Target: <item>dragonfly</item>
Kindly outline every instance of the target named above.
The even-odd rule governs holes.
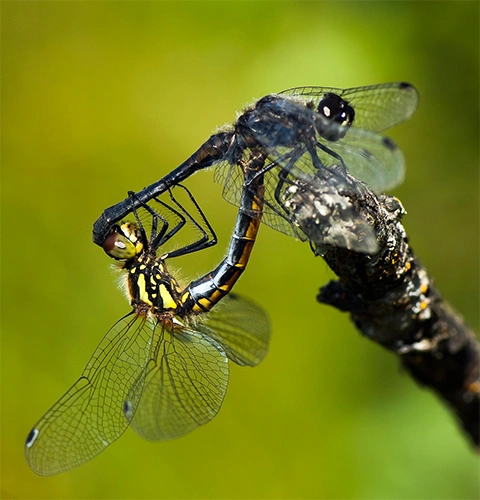
[[[247,264],[261,219],[261,199],[246,190],[241,203],[249,210],[239,211],[234,231],[226,257],[214,270],[184,287],[166,267],[170,259],[204,249],[216,243],[216,234],[188,189],[180,184],[168,190],[168,203],[157,196],[145,203],[140,202],[134,193],[128,193],[137,208],[124,220],[113,226],[103,243],[103,249],[123,273],[124,287],[132,309],[109,330],[92,355],[79,379],[38,421],[28,435],[25,445],[26,461],[35,473],[46,476],[62,473],[80,465],[96,456],[122,435],[129,426],[144,439],[151,441],[164,441],[182,436],[213,419],[220,409],[227,389],[230,361],[242,366],[256,366],[267,354],[270,336],[269,319],[263,309],[250,300],[230,292]],[[192,227],[197,236],[193,242],[169,251],[165,249],[185,227]],[[193,203],[196,217],[179,200],[179,190]],[[261,180],[256,179],[257,187],[261,191]]]
[[[142,203],[158,195],[202,169],[215,167],[215,181],[222,183],[224,200],[240,207],[244,190],[256,191],[257,176],[263,180],[262,209],[262,221],[276,230],[303,240],[309,239],[295,222],[285,201],[289,191],[300,177],[302,186],[322,182],[340,189],[346,197],[357,195],[355,185],[341,182],[346,173],[367,184],[376,194],[391,189],[403,181],[405,170],[403,155],[393,141],[379,133],[411,117],[418,104],[418,93],[413,85],[402,81],[377,85],[344,89],[329,87],[295,87],[276,94],[267,95],[246,108],[232,125],[224,127],[210,138],[191,156],[163,178],[138,192],[135,199],[129,198],[105,210],[95,223],[93,229],[93,241],[101,246],[115,223],[136,207],[136,203]],[[364,237],[361,245],[350,239],[349,247],[363,251],[371,247]],[[256,173],[246,182],[245,171],[254,169]]]

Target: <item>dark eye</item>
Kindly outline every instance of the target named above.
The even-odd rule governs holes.
[[[111,257],[118,260],[127,260],[131,259],[136,256],[139,250],[132,241],[131,241],[123,235],[116,232],[112,232],[105,240],[102,246],[105,252]]]
[[[332,124],[330,127],[328,124],[317,124],[317,129],[320,135],[326,139],[331,141],[335,141],[345,136],[354,119],[355,113],[353,108],[344,100],[336,94],[332,93],[326,93],[320,101],[317,109],[318,113]]]

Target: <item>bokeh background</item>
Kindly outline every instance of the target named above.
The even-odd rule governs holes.
[[[421,106],[411,121],[390,132],[408,159],[406,183],[394,191],[409,212],[404,221],[412,244],[446,298],[477,331],[479,324],[478,235],[479,117],[479,8],[478,2],[2,2],[2,379],[2,498],[35,499],[259,498],[428,499],[471,499],[479,496],[478,460],[447,409],[428,391],[417,387],[400,368],[395,357],[360,336],[346,315],[315,303],[317,288],[333,277],[322,261],[312,255],[307,246],[263,226],[250,265],[236,290],[258,301],[271,314],[273,338],[268,358],[256,369],[233,367],[226,401],[217,419],[184,438],[163,444],[145,443],[130,430],[98,458],[76,470],[53,478],[39,478],[28,469],[23,456],[23,442],[30,428],[78,376],[105,331],[130,308],[119,291],[107,257],[91,241],[91,226],[104,209],[161,177],[191,154],[216,127],[235,119],[237,109],[263,95],[301,84],[347,87],[399,80],[415,83],[421,95]],[[207,271],[223,257],[237,211],[224,201],[210,171],[187,181],[220,237],[218,246],[181,261],[182,275],[190,279]]]

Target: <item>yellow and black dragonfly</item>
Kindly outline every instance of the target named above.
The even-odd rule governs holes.
[[[263,97],[244,110],[233,124],[213,135],[189,158],[166,176],[136,194],[136,199],[129,198],[105,210],[93,226],[93,241],[102,246],[112,226],[138,205],[162,193],[201,169],[215,166],[215,179],[223,185],[223,198],[237,206],[242,206],[243,191],[250,190],[255,193],[257,176],[261,176],[264,187],[262,198],[263,222],[277,230],[304,240],[308,239],[293,221],[284,198],[289,196],[287,190],[301,180],[303,190],[310,181],[315,187],[319,181],[347,195],[356,188],[344,182],[346,172],[366,183],[375,193],[388,190],[402,182],[405,169],[402,153],[390,139],[378,133],[408,119],[416,109],[419,95],[413,85],[402,82],[394,82],[377,85],[344,89],[325,87],[297,87]],[[245,170],[255,170],[256,174],[245,180]]]
[[[188,190],[180,185],[169,190],[170,202],[166,203],[154,196],[149,203],[138,203],[131,218],[113,226],[103,243],[104,250],[123,271],[125,288],[132,310],[109,330],[94,352],[78,381],[50,408],[29,433],[25,446],[26,459],[30,467],[39,475],[54,475],[83,464],[101,452],[121,435],[129,425],[143,438],[153,441],[169,440],[186,434],[214,418],[221,406],[227,389],[229,374],[228,359],[240,365],[256,366],[267,353],[270,334],[269,320],[264,311],[251,301],[229,293],[246,266],[254,243],[261,217],[261,201],[249,191],[245,192],[243,203],[249,212],[240,210],[227,255],[215,270],[183,287],[167,269],[169,259],[205,248],[217,242],[215,233]],[[192,243],[165,253],[164,248],[185,225],[195,227],[201,236]],[[177,199],[177,190],[183,190],[192,201],[200,220],[196,220]],[[131,193],[132,202],[137,203],[135,195]]]

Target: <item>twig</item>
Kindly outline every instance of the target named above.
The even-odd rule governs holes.
[[[291,220],[310,241],[312,249],[317,255],[321,255],[339,278],[322,287],[317,297],[319,301],[349,313],[356,326],[364,335],[398,355],[403,365],[417,382],[434,390],[454,411],[463,427],[478,448],[480,441],[480,345],[473,331],[466,326],[461,316],[442,299],[431,278],[408,244],[408,237],[400,221],[405,212],[398,199],[384,195],[376,196],[362,183],[356,180],[338,168],[330,179],[301,179],[287,190],[284,202],[289,209]]]

